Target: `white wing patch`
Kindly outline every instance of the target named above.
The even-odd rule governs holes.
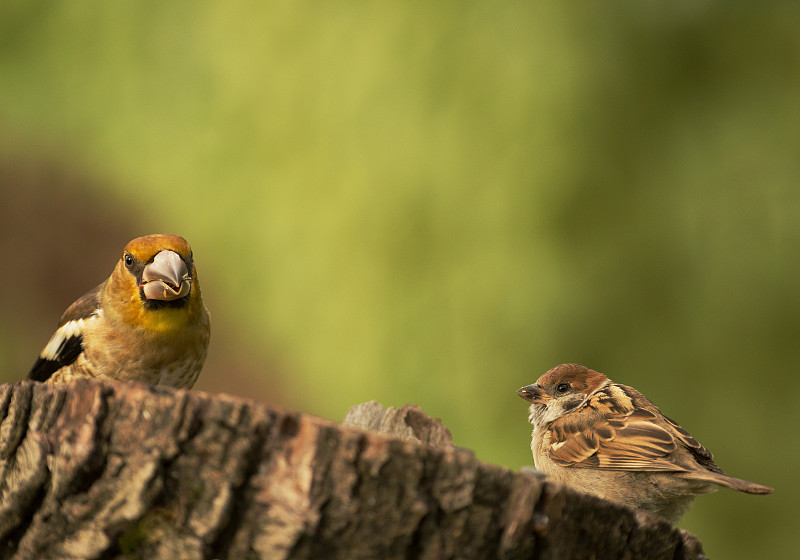
[[[39,355],[46,360],[57,361],[62,349],[67,340],[74,337],[80,337],[85,326],[85,320],[83,319],[69,321],[57,329],[47,344]]]
[[[81,338],[86,327],[87,322],[94,321],[102,315],[102,310],[99,309],[86,318],[74,319],[66,322],[56,330],[47,344],[41,352],[40,357],[46,360],[54,361],[58,361],[63,350],[64,346],[70,338]]]

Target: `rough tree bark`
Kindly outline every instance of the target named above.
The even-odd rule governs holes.
[[[348,421],[396,435],[386,435],[239,398],[140,385],[81,380],[61,387],[24,382],[0,386],[0,558],[29,559],[61,558],[208,559],[443,559],[702,558],[702,547],[694,537],[661,520],[570,491],[543,478],[481,463],[469,451],[453,447],[446,429],[415,407],[385,410],[373,402],[350,413]]]

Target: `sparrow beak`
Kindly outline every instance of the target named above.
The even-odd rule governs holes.
[[[190,291],[192,279],[182,258],[172,250],[162,250],[154,257],[153,261],[145,266],[142,276],[142,283],[141,287],[147,299],[167,301],[172,301],[187,296]]]
[[[547,396],[546,394],[540,386],[536,384],[532,384],[518,389],[517,394],[525,400],[534,404],[544,404]]]

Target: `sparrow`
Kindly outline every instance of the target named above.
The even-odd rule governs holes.
[[[177,235],[157,234],[136,238],[128,243],[109,278],[74,302],[62,315],[59,326],[41,352],[27,378],[48,383],[66,382],[76,378],[102,378],[123,381],[137,381],[191,389],[203,366],[210,337],[209,315],[203,303],[191,246],[185,239]]]
[[[686,512],[695,496],[714,492],[721,486],[751,494],[770,494],[773,488],[729,476],[712,460],[712,454],[676,422],[662,413],[659,408],[634,388],[613,382],[603,374],[578,364],[562,364],[548,371],[533,384],[522,387],[516,393],[531,404],[529,420],[533,426],[531,447],[536,468],[552,478],[566,485],[628,507],[653,513],[675,522]]]

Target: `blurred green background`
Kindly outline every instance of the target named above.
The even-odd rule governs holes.
[[[680,525],[701,537],[711,558],[786,558],[796,551],[798,432],[800,170],[800,6],[788,3],[654,2],[386,2],[380,3],[46,2],[11,0],[0,8],[0,381],[23,379],[67,304],[107,276],[128,239],[151,232],[181,233],[192,243],[214,329],[209,358],[197,389],[233,393],[339,420],[350,406],[373,398],[389,406],[415,402],[449,426],[457,444],[473,449],[481,460],[514,468],[531,463],[526,405],[514,392],[559,362],[578,361],[642,390],[709,448],[729,473],[777,487],[774,496],[752,497],[725,491],[699,499]]]

